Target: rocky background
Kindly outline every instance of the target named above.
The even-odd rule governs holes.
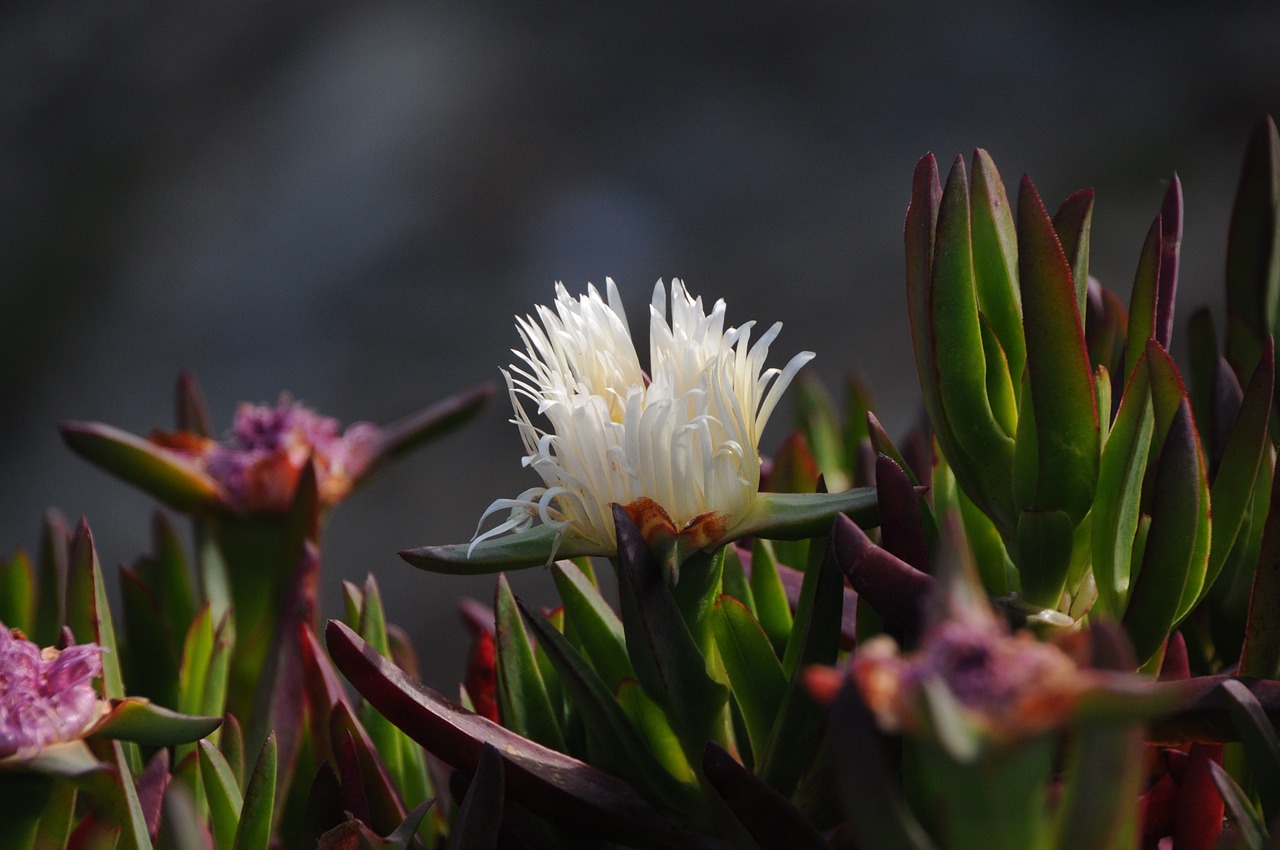
[[[520,4],[332,0],[170,3],[156,0],[10,0],[0,14],[0,553],[35,543],[45,507],[88,517],[109,570],[146,548],[151,501],[69,454],[54,429],[60,419],[102,420],[139,433],[171,422],[174,378],[182,367],[197,372],[217,422],[228,426],[237,401],[274,401],[282,388],[340,420],[385,422],[497,375],[517,341],[511,317],[549,299],[556,279],[576,290],[612,275],[622,286],[639,340],[653,282],[680,276],[694,292],[728,299],[730,321],[785,322],[773,362],[812,348],[818,373],[834,384],[854,365],[870,376],[892,433],[915,416],[917,397],[902,288],[901,229],[914,161],[930,149],[942,160],[986,146],[1011,186],[1028,171],[1051,208],[1076,188],[1095,187],[1093,273],[1126,294],[1143,237],[1175,169],[1184,181],[1186,208],[1180,317],[1208,302],[1221,320],[1220,280],[1228,209],[1245,140],[1262,113],[1280,114],[1280,5],[1271,0],[1218,5],[1190,2],[977,4],[775,3]],[[534,483],[519,467],[520,444],[501,400],[467,430],[421,452],[344,505],[328,527],[325,608],[338,611],[338,583],[377,570],[392,619],[411,629],[429,682],[449,692],[462,670],[462,630],[452,607],[459,593],[488,599],[493,581],[421,575],[395,557],[399,548],[468,539],[484,506]],[[551,582],[534,570],[518,578],[517,591],[549,601]]]

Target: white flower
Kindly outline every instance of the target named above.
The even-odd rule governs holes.
[[[541,523],[613,549],[616,544],[611,504],[658,516],[686,535],[706,525],[702,545],[720,539],[745,517],[758,493],[760,477],[759,441],[768,419],[796,372],[814,356],[812,352],[797,353],[783,369],[763,369],[769,348],[782,326],[777,323],[751,345],[752,322],[725,329],[725,302],[720,299],[706,315],[701,298],[692,298],[678,279],[670,285],[671,321],[667,320],[667,292],[660,281],[655,287],[650,310],[650,376],[642,370],[614,281],[607,279],[607,304],[593,285],[576,300],[558,283],[554,311],[539,305],[536,318],[516,319],[526,352],[514,351],[519,361],[504,372],[526,453],[523,463],[538,473],[545,485],[491,504],[481,519],[509,508],[510,518],[473,539],[469,553],[482,540]],[[547,430],[535,423],[524,403],[550,424]]]

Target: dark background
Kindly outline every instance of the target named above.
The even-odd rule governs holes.
[[[88,516],[109,572],[146,548],[151,501],[69,454],[54,431],[60,419],[102,420],[138,433],[172,422],[173,382],[180,368],[194,369],[223,428],[240,400],[273,401],[283,388],[338,419],[385,422],[497,375],[517,341],[511,317],[550,299],[556,279],[577,291],[610,275],[622,286],[638,340],[653,282],[678,276],[702,296],[728,299],[730,323],[784,321],[773,364],[806,347],[817,352],[816,370],[834,383],[854,364],[871,377],[891,433],[908,424],[918,404],[903,296],[901,229],[915,159],[931,149],[943,160],[986,146],[1011,186],[1029,171],[1051,209],[1076,188],[1096,187],[1092,272],[1126,294],[1144,233],[1175,169],[1184,181],[1186,208],[1179,334],[1190,307],[1211,303],[1221,322],[1221,265],[1229,205],[1246,137],[1264,112],[1280,113],[1280,3],[1135,3],[897,4],[781,3],[515,4],[329,0],[176,4],[154,0],[11,0],[0,14],[0,553],[35,543],[45,506]],[[456,595],[491,596],[492,579],[421,575],[394,556],[403,547],[469,539],[486,504],[536,483],[519,468],[520,443],[501,401],[470,428],[422,451],[340,508],[326,533],[326,610],[338,611],[337,582],[377,571],[391,616],[414,634],[429,682],[451,692],[462,666]],[[532,570],[516,589],[549,600],[549,579]],[[783,407],[765,447],[775,444],[789,411]]]

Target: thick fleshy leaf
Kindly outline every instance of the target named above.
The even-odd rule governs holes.
[[[147,440],[101,423],[65,422],[59,427],[64,440],[73,451],[114,475],[152,495],[176,510],[186,512],[213,510],[226,503],[226,496],[216,481],[186,458]]]
[[[331,621],[325,634],[335,662],[361,694],[409,734],[448,764],[474,772],[483,742],[492,743],[503,758],[508,797],[535,812],[555,820],[568,821],[589,832],[642,848],[723,848],[721,841],[692,833],[665,814],[652,807],[626,783],[577,760],[534,743],[453,704],[430,689],[410,679],[366,646],[346,625]],[[531,626],[537,617],[529,611]],[[563,641],[561,649],[572,649]]]
[[[784,493],[758,493],[745,519],[732,529],[723,541],[717,541],[716,545],[735,539],[750,536],[774,540],[798,540],[824,535],[834,516],[841,513],[863,527],[873,527],[879,524],[877,500],[875,487],[863,487],[835,493],[792,494]]]
[[[1263,850],[1268,846],[1266,842],[1267,836],[1266,824],[1256,810],[1248,795],[1222,766],[1214,762],[1209,762],[1212,783],[1224,801],[1224,809],[1228,822],[1232,826],[1238,845],[1248,850]]]
[[[795,431],[787,436],[772,457],[772,465],[767,482],[767,491],[790,493],[811,493],[816,492],[818,480],[822,473],[810,447],[806,437],[802,431]]]
[[[865,445],[870,436],[867,427],[867,415],[877,407],[868,379],[864,374],[855,368],[846,374],[845,387],[844,420],[843,436],[845,453],[852,475],[852,486],[865,486],[872,483],[871,468],[862,457]],[[871,459],[875,456],[873,451]]]
[[[1229,226],[1226,268],[1226,289],[1228,313],[1227,357],[1239,376],[1245,375],[1255,362],[1265,337],[1274,333],[1277,308],[1280,304],[1280,139],[1273,119],[1268,115],[1259,122],[1251,136],[1245,153]]]
[[[176,530],[163,512],[156,511],[152,523],[153,555],[139,561],[137,567],[138,574],[155,598],[160,611],[164,614],[173,637],[184,635],[200,604],[191,586],[190,569]]]
[[[927,293],[929,332],[932,336],[932,372],[936,380],[921,388],[937,395],[935,406],[942,418],[933,422],[940,441],[961,485],[998,523],[1010,520],[1012,507],[1009,477],[1014,451],[1013,439],[997,421],[988,396],[987,365],[975,279],[969,198],[963,157],[956,157],[939,205],[932,267]]]
[[[496,850],[502,820],[505,794],[504,783],[504,761],[492,744],[484,743],[481,748],[476,769],[458,814],[450,844],[451,850]]]
[[[833,665],[838,655],[844,606],[843,601],[844,580],[837,557],[837,538],[842,535],[841,527],[854,525],[849,519],[838,517],[822,550],[815,548],[806,569],[792,629],[781,665],[788,682],[764,752],[757,758],[758,774],[783,795],[790,796],[810,765],[821,739],[823,711],[813,700],[803,684],[803,670],[811,665]]]
[[[1260,465],[1269,445],[1269,423],[1275,379],[1274,340],[1268,336],[1262,355],[1250,381],[1229,436],[1225,435],[1226,445],[1210,490],[1212,517],[1210,555],[1204,584],[1207,590],[1218,577],[1239,533],[1249,507]]]
[[[201,776],[209,811],[210,822],[216,850],[232,850],[243,804],[241,789],[231,767],[221,753],[206,741],[199,742]]]
[[[34,572],[31,562],[25,552],[19,551],[6,560],[0,561],[0,621],[9,628],[22,630],[25,634],[33,634],[36,605],[36,589]]]
[[[1228,700],[1228,707],[1243,746],[1244,756],[1267,822],[1273,822],[1280,813],[1280,744],[1274,727],[1257,698],[1245,685],[1236,680],[1229,679],[1222,682],[1222,689]]]
[[[75,817],[79,790],[76,784],[71,782],[54,782],[52,792],[44,807],[36,833],[33,850],[63,850],[67,848]],[[31,782],[29,777],[13,777],[19,782],[24,782],[28,786],[40,784]],[[28,811],[39,811],[39,806],[30,806]],[[17,801],[12,801],[11,805],[23,806]]]
[[[206,402],[194,373],[184,369],[179,374],[176,384],[175,397],[176,422],[178,429],[207,437],[213,434]]]
[[[615,698],[635,729],[643,739],[647,749],[670,775],[680,782],[691,786],[697,783],[698,778],[684,750],[684,746],[662,708],[646,694],[640,683],[634,679],[626,679],[621,682],[615,692]],[[603,747],[609,747],[609,741],[600,741]]]
[[[1103,451],[1091,524],[1091,549],[1100,613],[1119,618],[1126,607],[1133,569],[1131,562],[1138,525],[1142,488],[1154,426],[1145,350],[1132,373]]]
[[[794,805],[766,783],[757,778],[723,749],[708,741],[702,759],[703,772],[707,780],[728,806],[738,820],[762,848],[794,848],[814,850],[830,850],[830,846]]]
[[[400,786],[403,775],[402,751],[400,743],[401,733],[384,717],[368,704],[361,706],[359,712],[361,723],[378,752],[395,784]],[[383,656],[390,658],[390,648],[387,636],[385,615],[379,587],[373,573],[368,573],[363,590],[360,623],[360,635]],[[302,713],[300,709],[292,713],[301,719]]]
[[[1069,745],[1068,764],[1061,802],[1055,814],[1056,848],[1088,847],[1098,850],[1128,850],[1134,846],[1137,827],[1137,808],[1134,804],[1145,778],[1142,727],[1131,720],[1118,723],[1080,723]],[[1117,671],[1127,677],[1137,665],[1132,650],[1118,625],[1108,619],[1092,622],[1088,632],[1092,669]]]
[[[182,743],[191,743],[205,737],[221,725],[222,719],[218,717],[185,715],[168,709],[141,698],[128,698],[114,701],[108,714],[93,727],[89,735],[133,742],[151,747],[166,747]]]
[[[706,740],[728,697],[728,691],[708,674],[706,662],[672,593],[664,580],[663,571],[646,541],[626,510],[614,505],[614,516],[618,545],[617,566],[621,617],[627,637],[628,655],[639,680],[651,697],[661,705],[676,724],[683,740],[700,748]]]
[[[172,782],[165,795],[159,834],[157,838],[157,850],[209,850],[209,831],[201,822],[194,797],[186,787]]]
[[[901,784],[886,755],[884,741],[858,688],[851,679],[847,679],[831,707],[832,760],[838,780],[837,787],[847,819],[847,827],[862,850],[933,850],[935,846],[902,797]]]
[[[1032,605],[1056,609],[1065,588],[1071,564],[1074,533],[1072,519],[1062,510],[1023,510],[1020,515],[1017,533],[1018,559],[1022,598]]]
[[[749,580],[756,606],[757,616],[777,653],[785,652],[786,641],[793,624],[792,609],[779,573],[779,567],[771,542],[757,539],[753,542],[750,557]],[[739,558],[744,556],[740,549]]]
[[[1197,742],[1190,749],[1179,786],[1172,841],[1179,847],[1191,850],[1214,850],[1222,833],[1224,808],[1223,800],[1212,780],[1211,764],[1222,761],[1222,745]]]
[[[1227,742],[1239,740],[1239,734],[1230,712],[1230,699],[1220,685],[1229,678],[1242,683],[1253,695],[1262,707],[1273,726],[1280,724],[1280,681],[1249,677],[1231,677],[1217,673],[1175,682],[1160,682],[1145,684],[1139,689],[1151,700],[1167,700],[1172,708],[1160,713],[1150,721],[1148,739],[1152,743],[1169,746],[1179,746],[1190,741]]]
[[[609,766],[653,797],[678,810],[691,806],[690,788],[679,784],[652,751],[649,744],[632,723],[615,696],[585,660],[545,617],[518,601],[527,623],[554,667],[575,709],[582,714],[586,727],[609,743],[612,758],[619,762]]]
[[[1081,316],[1085,315],[1088,286],[1090,231],[1094,199],[1093,189],[1085,189],[1076,192],[1067,198],[1055,213],[1052,221],[1054,229],[1070,267],[1077,297],[1077,307]]]
[[[565,611],[566,634],[582,649],[607,687],[614,688],[626,677],[635,677],[627,651],[622,622],[600,593],[598,589],[573,561],[561,560],[552,565],[551,571]]]
[[[67,579],[66,622],[80,643],[98,643],[104,650],[102,657],[102,677],[103,695],[107,698],[121,698],[125,696],[121,673],[118,645],[101,569],[92,535],[86,522],[82,519],[71,542]]]
[[[848,489],[853,483],[848,472],[850,459],[846,453],[834,405],[826,388],[810,369],[803,369],[792,383],[793,398],[796,405],[797,418],[821,475],[825,478],[829,489],[836,492]]]
[[[770,733],[783,702],[788,684],[787,678],[764,630],[743,604],[730,596],[720,596],[711,619],[716,645],[728,676],[734,698],[741,710],[753,753],[761,755],[766,751]]]
[[[1036,485],[1029,502],[1020,494],[1021,507],[1036,510],[1061,510],[1077,525],[1090,508],[1096,490],[1100,447],[1100,425],[1089,358],[1084,343],[1083,328],[1070,268],[1052,224],[1031,182],[1024,177],[1020,187],[1018,207],[1019,273],[1027,348],[1027,374],[1032,406],[1023,405],[1023,417],[1033,410],[1035,427]],[[1025,451],[1019,435],[1018,453]]]
[[[338,752],[339,772],[344,789],[358,789],[366,811],[361,815],[377,832],[390,832],[405,819],[407,810],[380,754],[369,735],[358,719],[345,704],[334,705],[329,726],[330,743]]]
[[[561,538],[555,527],[536,525],[526,530],[484,540],[476,545],[469,556],[470,544],[451,544],[440,546],[426,546],[401,552],[400,556],[413,566],[432,572],[455,575],[483,574],[546,565],[556,558],[573,558],[581,556],[610,556],[615,553],[606,547],[569,533]]]
[[[559,751],[565,751],[565,742],[513,595],[504,574],[499,573],[495,594],[496,630],[495,634],[497,687],[503,725],[524,736]]]
[[[1154,334],[1155,339],[1167,349],[1171,346],[1182,233],[1183,205],[1181,182],[1175,172],[1170,182],[1160,211],[1160,258]]]
[[[1141,253],[1130,298],[1129,319],[1126,347],[1125,367],[1130,373],[1145,350],[1147,341],[1156,337],[1157,300],[1159,296],[1162,220],[1158,214],[1148,230]]]
[[[929,418],[936,426],[944,423],[938,401],[936,370],[934,366],[934,341],[930,326],[929,290],[932,271],[936,225],[942,193],[936,160],[931,152],[918,159],[913,173],[911,195],[904,227],[904,238],[906,257],[906,281],[908,313],[914,352],[924,401]],[[939,440],[950,440],[948,431]]]
[[[991,328],[1007,363],[1006,373],[1016,381],[1021,374],[1025,360],[1025,343],[1023,337],[1020,294],[1017,281],[1018,248],[1012,211],[1003,183],[992,159],[984,149],[976,149],[971,160],[973,169],[971,207],[973,256],[976,290],[980,310]]]
[[[1254,572],[1243,646],[1239,666],[1240,675],[1274,678],[1280,673],[1280,607],[1276,606],[1275,600],[1280,597],[1280,475],[1273,475],[1269,506],[1263,526],[1256,568]]]
[[[1179,617],[1179,606],[1190,581],[1203,582],[1203,572],[1194,576],[1197,535],[1202,506],[1199,483],[1203,474],[1188,402],[1183,402],[1175,416],[1161,450],[1156,467],[1151,527],[1148,533],[1141,568],[1133,585],[1128,605],[1122,620],[1140,662],[1144,663],[1156,653]]]
[[[65,614],[65,597],[68,569],[70,532],[66,520],[59,511],[51,509],[45,512],[39,552],[36,585],[39,589],[35,619],[34,641],[40,646],[48,646],[56,643],[63,625],[67,622]]]
[[[277,756],[275,735],[270,733],[263,745],[244,791],[243,804],[232,850],[268,850],[275,804]]]
[[[862,530],[852,523],[838,522],[832,532],[836,562],[861,600],[868,602],[884,620],[887,627],[897,634],[916,633],[919,627],[923,601],[934,586],[934,579],[876,545]]]
[[[135,570],[122,565],[119,572],[120,592],[123,612],[122,637],[126,650],[122,659],[122,674],[133,694],[148,697],[164,705],[177,705],[177,688],[181,643],[169,630],[165,615],[154,596]],[[146,647],[147,651],[133,652],[131,647]]]
[[[928,545],[922,515],[924,508],[919,494],[912,485],[909,477],[899,464],[889,457],[880,454],[876,462],[876,488],[879,507],[882,545],[889,552],[919,570],[929,571]]]

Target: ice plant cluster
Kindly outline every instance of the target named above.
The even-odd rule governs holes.
[[[796,354],[783,369],[764,368],[770,345],[782,329],[779,322],[751,343],[752,322],[725,328],[725,301],[717,300],[709,314],[678,280],[670,285],[670,320],[667,290],[660,281],[655,287],[650,308],[650,367],[647,375],[641,365],[614,281],[607,280],[606,301],[594,286],[576,299],[558,283],[554,310],[540,305],[534,317],[516,318],[525,351],[514,351],[519,361],[504,373],[526,454],[522,463],[536,471],[544,483],[510,499],[495,500],[482,517],[510,509],[507,520],[475,537],[471,545],[506,532],[526,530],[536,521],[605,546],[616,545],[612,504],[660,517],[676,531],[717,539],[744,517],[758,493],[760,477],[759,439],[778,399],[813,352]],[[534,421],[544,416],[549,428]]]
[[[310,458],[316,464],[318,493],[323,504],[332,506],[343,499],[372,460],[379,429],[371,423],[354,423],[344,431],[337,420],[321,415],[293,400],[286,392],[274,406],[243,403],[237,410],[229,443],[223,444],[210,440],[174,440],[172,435],[156,435],[159,441],[195,457],[199,464],[223,489],[232,505],[243,511],[277,513],[285,511],[291,505],[299,476]]]
[[[101,672],[101,648],[95,644],[74,645],[60,651],[54,648],[41,649],[0,623],[0,758],[32,756],[50,744],[74,740],[82,735],[100,716],[102,706],[92,682]]]

